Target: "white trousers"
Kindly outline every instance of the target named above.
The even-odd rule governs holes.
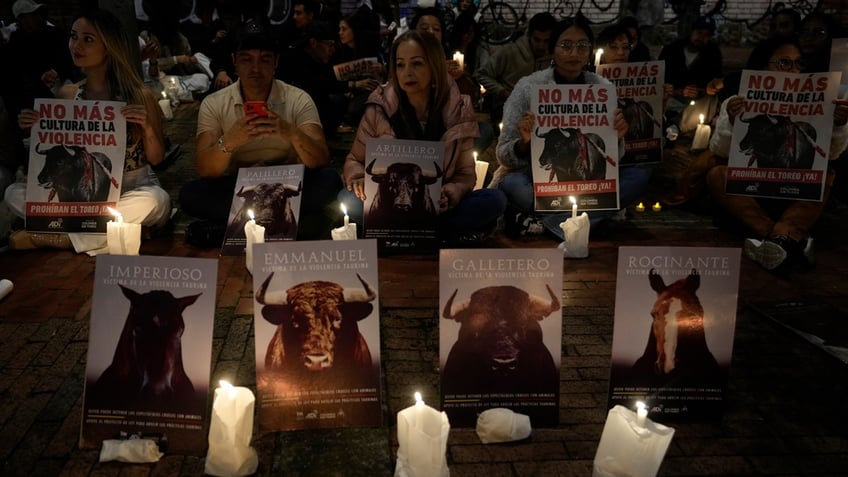
[[[116,207],[122,214],[124,221],[131,223],[136,223],[146,226],[160,226],[166,223],[170,215],[170,198],[168,194],[160,185],[155,173],[149,165],[129,172],[124,172],[122,180],[122,192]],[[88,252],[91,256],[107,251],[106,234],[69,233],[69,238],[77,253]],[[18,217],[25,218],[26,192],[26,183],[19,182],[9,186],[5,191],[4,200],[11,211]]]

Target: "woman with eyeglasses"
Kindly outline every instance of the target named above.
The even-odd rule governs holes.
[[[505,233],[510,236],[519,236],[527,234],[542,234],[546,230],[562,239],[563,233],[559,226],[566,216],[562,213],[535,213],[533,180],[530,165],[531,158],[530,143],[536,124],[536,118],[530,109],[532,93],[541,85],[594,84],[612,84],[607,80],[587,70],[593,59],[594,35],[588,23],[581,19],[565,19],[558,23],[552,33],[548,51],[553,55],[551,67],[534,73],[519,80],[506,102],[504,109],[503,126],[496,151],[499,167],[495,172],[490,187],[499,189],[505,193],[508,201],[508,208],[505,217]],[[624,154],[623,137],[629,128],[621,111],[616,109],[613,126],[619,136],[619,153]],[[590,214],[592,223],[612,214],[607,212],[597,212]],[[626,204],[624,178],[620,182],[621,203]]]
[[[835,170],[829,166],[826,177],[823,201],[816,201],[756,198],[748,196],[729,195],[725,192],[727,165],[718,165],[707,173],[707,186],[714,201],[756,237],[745,239],[744,250],[747,256],[768,270],[783,269],[792,264],[813,265],[813,240],[810,236],[810,231],[822,214],[835,178]],[[802,53],[797,39],[793,37],[776,37],[765,40],[753,50],[745,69],[795,73],[802,73]],[[718,156],[726,160],[729,154],[733,124],[744,110],[745,100],[740,96],[733,96],[722,104],[715,131],[710,142],[710,149]],[[834,123],[830,148],[830,163],[841,154],[848,144],[848,101],[836,99],[833,119]]]
[[[628,30],[619,24],[615,24],[608,27],[601,31],[597,39],[597,47],[603,49],[603,53],[600,59],[601,64],[611,64],[628,62],[631,49],[632,39]]]

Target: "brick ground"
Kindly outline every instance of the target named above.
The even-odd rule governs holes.
[[[673,423],[677,431],[659,474],[663,476],[718,475],[848,475],[848,414],[843,403],[848,391],[848,367],[749,308],[748,303],[781,300],[805,300],[848,308],[848,244],[848,210],[829,210],[817,232],[819,263],[814,270],[775,277],[743,259],[739,310],[725,414],[719,422]],[[77,448],[95,259],[65,251],[38,250],[0,255],[0,276],[15,282],[15,292],[0,302],[0,476],[145,476],[202,475],[202,456],[168,455],[153,465],[97,464],[98,451]],[[605,418],[614,308],[617,248],[624,245],[739,246],[741,239],[718,230],[702,217],[681,210],[634,216],[592,239],[589,259],[564,261],[560,424],[554,428],[536,430],[526,442],[483,446],[472,429],[451,430],[447,455],[452,476],[588,476]],[[395,412],[409,405],[413,391],[419,389],[430,404],[438,403],[438,312],[437,261],[432,257],[392,257],[380,259],[382,391],[385,401],[384,426],[372,429],[343,429],[257,434],[253,442],[260,455],[259,475],[318,476],[392,476],[396,446]],[[243,385],[255,385],[251,283],[240,258],[222,257],[219,261],[211,382],[226,376]],[[194,106],[182,106],[168,126],[170,138],[183,146],[183,155],[159,176],[173,196],[188,176],[173,171],[191,169]],[[217,251],[188,247],[178,234],[144,242],[142,254],[217,258]],[[491,247],[554,247],[556,243],[544,237],[517,242],[497,237]],[[336,156],[344,152],[343,145],[333,149]]]

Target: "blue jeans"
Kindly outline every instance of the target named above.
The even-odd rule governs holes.
[[[498,218],[504,214],[506,208],[507,200],[501,191],[494,189],[479,189],[471,192],[464,197],[456,207],[439,215],[439,221],[440,235],[445,236],[446,234],[459,235],[481,232],[494,225]],[[338,200],[347,207],[350,221],[357,223],[357,232],[362,238],[363,224],[363,202],[353,192],[343,188],[338,195]]]
[[[532,177],[528,174],[520,172],[506,174],[498,187],[506,196],[509,205],[524,213],[537,216],[548,231],[552,233],[560,239],[565,240],[560,224],[569,216],[571,212],[535,212],[534,190]],[[645,191],[655,165],[642,165],[624,166],[619,169],[619,204],[624,208],[636,201]],[[605,210],[588,212],[592,228],[618,211]]]

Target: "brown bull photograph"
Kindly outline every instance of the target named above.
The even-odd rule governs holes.
[[[257,386],[259,393],[259,425],[269,429],[288,429],[314,427],[336,427],[380,422],[379,397],[380,355],[376,260],[376,241],[362,240],[355,243],[327,241],[319,253],[307,244],[260,244],[257,250],[273,264],[262,268],[255,276],[255,321]]]

